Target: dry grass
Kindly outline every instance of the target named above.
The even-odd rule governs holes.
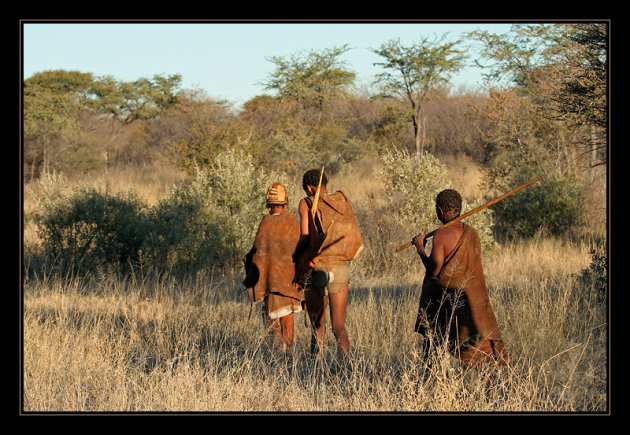
[[[479,187],[482,181],[483,174],[479,167],[474,163],[470,157],[464,154],[457,154],[459,155],[443,157],[442,161],[447,169],[448,178],[452,181],[453,188],[459,191],[463,198],[470,200],[478,199],[482,197],[482,192]]]
[[[296,344],[288,356],[281,355],[278,345],[267,335],[256,312],[248,319],[249,301],[239,278],[200,273],[183,281],[138,271],[126,277],[100,270],[88,279],[53,277],[31,278],[25,281],[23,296],[23,411],[28,412],[276,412],[459,412],[608,412],[607,306],[603,297],[577,281],[576,275],[590,264],[590,242],[552,239],[542,236],[531,240],[506,243],[483,259],[490,295],[513,365],[490,371],[463,371],[452,357],[441,355],[430,377],[425,377],[419,350],[419,337],[413,331],[423,269],[413,252],[403,252],[396,261],[397,267],[378,273],[365,274],[366,262],[355,263],[346,320],[352,348],[348,366],[338,360],[330,326],[323,360],[315,360],[309,353],[309,331],[301,314],[296,317]],[[343,173],[335,180],[360,209],[383,198],[376,181],[358,184],[361,171]],[[132,183],[144,184],[148,198],[165,184],[159,178],[122,182],[129,189]],[[387,244],[376,247],[384,257],[391,251]]]

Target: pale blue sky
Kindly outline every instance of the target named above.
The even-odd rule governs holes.
[[[257,95],[265,93],[264,88],[258,82],[265,80],[274,69],[274,65],[266,59],[271,56],[287,56],[303,50],[319,50],[348,44],[352,49],[343,56],[347,68],[357,73],[357,83],[371,83],[375,74],[382,70],[372,64],[383,60],[370,50],[392,39],[399,39],[407,45],[426,36],[449,34],[451,38],[458,38],[462,33],[478,29],[485,29],[495,33],[505,33],[510,30],[511,23],[456,22],[452,23],[347,23],[178,23],[52,23],[24,22],[23,27],[23,74],[25,79],[37,72],[54,69],[77,70],[101,76],[110,75],[117,79],[129,81],[158,74],[181,74],[183,88],[202,88],[213,98],[227,100],[238,105]],[[480,70],[471,66],[451,81],[456,86],[462,85],[473,88],[481,84]]]

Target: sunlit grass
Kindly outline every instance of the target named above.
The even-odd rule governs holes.
[[[210,271],[195,273],[183,279],[136,269],[124,276],[102,269],[85,278],[70,276],[28,276],[23,287],[23,410],[27,412],[95,412],[299,412],[608,412],[607,298],[576,278],[591,262],[589,238],[551,238],[542,234],[527,241],[505,242],[483,258],[489,294],[513,365],[492,370],[464,371],[453,357],[441,353],[430,375],[426,375],[419,347],[421,338],[413,331],[423,270],[415,252],[405,251],[394,256],[391,249],[410,229],[402,229],[388,240],[366,234],[370,262],[358,259],[353,266],[346,325],[352,345],[348,364],[339,360],[329,324],[324,357],[316,360],[309,353],[309,331],[302,314],[295,316],[296,335],[294,347],[286,357],[265,330],[255,306],[251,317],[248,297],[239,276],[220,276]],[[377,180],[366,179],[365,173],[375,170],[373,161],[361,170],[342,172],[333,181],[332,188],[345,190],[368,230],[378,229],[379,222],[365,208],[386,205],[386,197]],[[91,180],[100,184],[110,182],[113,190],[137,190],[147,202],[156,201],[176,176],[175,172],[115,175],[115,182],[105,174]],[[477,177],[473,170],[459,182],[475,195],[470,182]],[[29,198],[25,196],[25,212],[31,211]]]

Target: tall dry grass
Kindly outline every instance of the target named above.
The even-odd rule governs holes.
[[[591,263],[589,239],[553,239],[541,235],[533,240],[506,242],[483,259],[490,296],[513,364],[494,370],[463,371],[455,359],[442,353],[427,377],[420,351],[421,338],[413,332],[423,270],[415,253],[406,250],[388,262],[388,270],[364,272],[370,265],[360,261],[354,262],[346,325],[352,343],[349,362],[340,362],[329,326],[324,358],[315,360],[309,353],[309,330],[302,314],[296,316],[295,346],[286,356],[264,329],[256,306],[250,318],[248,296],[238,277],[218,276],[207,270],[182,280],[137,269],[125,277],[102,269],[87,278],[50,276],[30,277],[23,284],[23,411],[28,412],[299,412],[465,412],[608,412],[607,299],[576,278]],[[332,185],[347,192],[361,216],[367,219],[366,206],[386,204],[376,181],[357,183],[364,174],[360,170],[339,174]],[[392,256],[389,244],[372,245],[374,258]],[[375,222],[365,222],[371,230]]]

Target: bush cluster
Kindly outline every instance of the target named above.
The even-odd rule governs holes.
[[[556,168],[545,169],[542,165],[534,167],[524,165],[511,171],[510,175],[504,178],[505,182],[509,182],[511,187],[504,187],[506,191],[524,184],[544,174],[545,178],[541,181],[509,197],[493,206],[497,222],[496,232],[502,237],[532,237],[543,228],[550,235],[559,236],[584,222],[584,202],[582,194],[582,184],[575,171],[566,171]]]
[[[114,194],[93,187],[75,186],[68,195],[61,193],[62,178],[50,177],[38,198],[34,220],[37,225],[44,261],[48,266],[63,270],[71,268],[79,273],[87,273],[105,265],[124,269],[134,265],[177,273],[188,270],[198,270],[203,267],[228,268],[238,267],[242,257],[250,247],[260,220],[265,212],[265,191],[273,181],[287,182],[282,175],[256,168],[250,156],[238,151],[228,150],[216,156],[215,163],[207,170],[199,170],[192,180],[175,185],[157,205],[149,208],[131,192],[126,194]]]
[[[150,224],[145,213],[145,207],[133,192],[122,194],[111,194],[106,191],[102,192],[90,187],[75,186],[69,195],[60,194],[62,179],[58,176],[51,176],[43,185],[43,191],[38,201],[38,210],[34,217],[46,261],[49,265],[65,269],[71,266],[79,271],[92,270],[103,265],[112,263],[125,264],[136,261],[150,228]]]
[[[222,271],[240,270],[243,256],[250,248],[260,221],[266,212],[265,191],[276,180],[290,187],[285,172],[269,172],[255,166],[253,157],[241,151],[228,149],[215,155],[211,165],[197,170],[193,177],[172,187],[156,205],[149,207],[132,192],[115,194],[91,187],[77,186],[68,194],[62,193],[63,180],[53,177],[47,180],[37,198],[34,218],[41,243],[42,258],[47,266],[86,273],[103,266],[125,268],[136,265],[177,274],[212,268]],[[403,149],[392,149],[382,154],[381,182],[389,198],[387,209],[378,211],[385,217],[372,220],[368,215],[374,209],[356,210],[363,223],[372,222],[365,229],[368,250],[389,240],[398,240],[402,228],[406,236],[428,232],[441,226],[435,213],[435,197],[440,191],[451,187],[446,168],[436,157],[428,153],[410,154]],[[542,227],[552,234],[560,234],[580,219],[580,186],[570,174],[548,172],[545,180],[467,218],[466,222],[478,230],[483,251],[491,251],[496,245],[496,236],[502,232],[514,236],[532,236]],[[506,178],[513,186],[523,184],[534,176],[525,169]],[[489,198],[464,198],[462,213],[484,204]],[[365,254],[375,264],[389,264],[384,252],[376,250],[373,255]]]
[[[239,151],[228,150],[217,155],[209,169],[197,170],[196,175],[191,181],[177,185],[151,211],[152,232],[147,242],[148,258],[153,266],[178,270],[197,270],[203,267],[234,268],[239,267],[242,257],[251,247],[259,222],[266,212],[265,203],[265,192],[272,183],[277,181],[287,184],[285,174],[267,171],[256,167],[251,156]]]
[[[383,163],[382,177],[387,191],[391,193],[392,212],[398,225],[405,228],[409,228],[418,233],[426,233],[443,225],[438,219],[435,210],[435,198],[440,191],[451,188],[451,183],[447,176],[447,169],[436,157],[429,153],[409,154],[406,150],[392,149],[384,153],[382,157]],[[493,249],[496,244],[493,234],[493,212],[488,208],[465,219],[466,223],[477,229],[481,241],[482,249],[487,251]],[[469,200],[462,197],[462,214],[483,204],[483,200],[479,199]]]

